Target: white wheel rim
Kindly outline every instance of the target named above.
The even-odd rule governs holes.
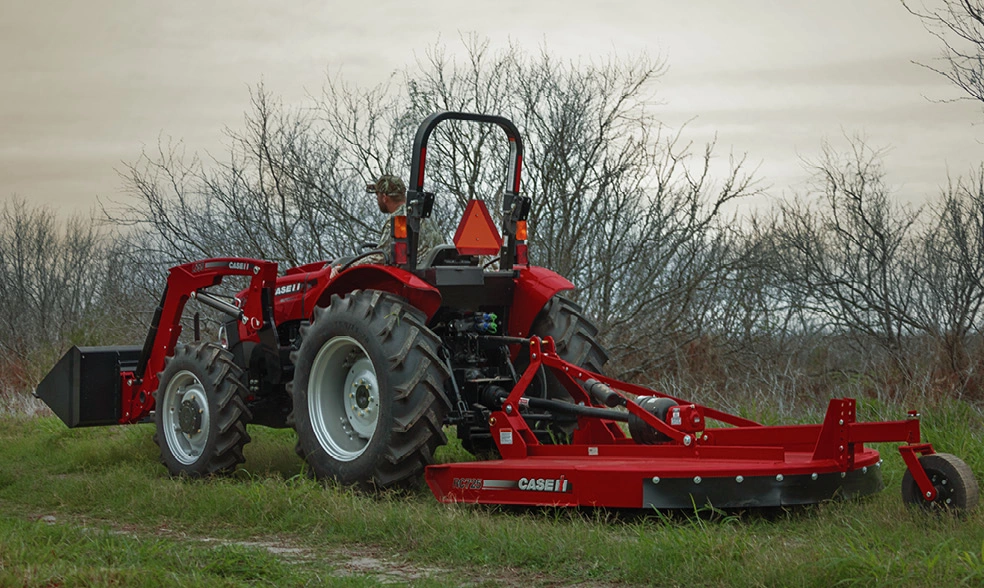
[[[167,444],[173,456],[183,465],[192,465],[201,458],[208,440],[210,427],[210,417],[208,399],[201,382],[193,373],[183,370],[174,375],[170,380],[165,390],[162,404],[159,408],[162,412],[162,427]]]
[[[308,383],[308,409],[313,430],[322,448],[332,457],[340,461],[352,461],[364,453],[374,435],[378,424],[379,402],[379,386],[375,369],[365,349],[355,340],[349,337],[335,337],[323,346],[313,362]]]

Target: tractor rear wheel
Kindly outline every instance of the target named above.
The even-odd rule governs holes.
[[[950,510],[956,512],[968,512],[974,509],[979,499],[979,491],[978,484],[972,472],[965,462],[952,454],[944,453],[923,455],[919,461],[936,490],[937,496],[932,502],[924,498],[911,473],[906,469],[902,483],[902,497],[905,504],[916,505],[929,509]]]
[[[195,477],[229,473],[244,461],[243,446],[251,440],[245,426],[252,416],[245,404],[246,388],[241,380],[242,370],[235,364],[231,353],[214,343],[201,342],[190,345],[179,344],[159,375],[159,386],[155,396],[155,442],[161,449],[160,459],[172,475]]]
[[[593,372],[600,373],[608,359],[607,353],[596,339],[598,332],[597,327],[583,316],[580,306],[560,295],[556,295],[548,301],[535,320],[531,329],[531,334],[540,338],[553,337],[557,354],[566,361]],[[572,401],[571,397],[564,386],[553,375],[548,369],[542,368],[545,373],[545,398]],[[518,361],[517,371],[529,364],[528,357]]]
[[[425,326],[425,316],[401,298],[381,291],[355,291],[342,297],[333,296],[328,308],[316,308],[312,324],[301,327],[300,346],[292,356],[296,368],[292,388],[298,454],[307,461],[313,476],[369,490],[398,486],[411,482],[433,459],[434,450],[446,441],[442,426],[450,406],[443,387],[450,374],[438,354],[440,339]]]

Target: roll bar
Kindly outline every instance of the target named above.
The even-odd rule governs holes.
[[[516,221],[525,220],[529,210],[530,199],[519,195],[523,152],[523,143],[518,128],[508,119],[495,115],[448,111],[431,114],[420,124],[416,133],[413,146],[407,210],[408,222],[408,271],[415,271],[417,264],[420,220],[429,216],[434,194],[425,193],[423,189],[427,144],[432,131],[442,122],[448,120],[459,120],[495,124],[505,131],[510,144],[509,169],[510,184],[503,197],[502,220],[503,245],[500,255],[500,267],[507,270],[512,268],[516,253]]]

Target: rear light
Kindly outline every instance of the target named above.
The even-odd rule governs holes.
[[[407,216],[393,216],[393,235],[395,239],[407,239]]]
[[[528,246],[525,244],[518,244],[516,251],[516,264],[521,265],[528,265]]]
[[[528,237],[527,226],[527,221],[521,220],[517,221],[516,234],[516,239],[519,241],[526,241]]]
[[[394,242],[394,251],[395,263],[399,265],[406,264],[408,263],[408,246],[406,242]]]

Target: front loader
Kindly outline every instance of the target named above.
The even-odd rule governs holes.
[[[978,485],[967,465],[921,441],[917,415],[897,422],[857,423],[853,399],[832,399],[824,422],[817,425],[767,426],[603,375],[607,355],[596,339],[597,330],[564,294],[574,286],[555,272],[529,264],[526,223],[532,200],[519,190],[524,146],[516,125],[500,116],[442,111],[423,120],[414,139],[406,216],[393,218],[391,247],[370,253],[384,260],[367,263],[367,255],[309,264],[279,272],[276,262],[237,258],[204,259],[173,267],[143,346],[71,348],[35,391],[69,427],[154,422],[161,460],[172,475],[199,477],[230,472],[242,461],[249,426],[293,427],[297,433],[297,452],[317,478],[368,489],[406,486],[424,477],[439,501],[499,504],[663,508],[779,506],[866,495],[882,489],[879,454],[865,443],[896,442],[907,469],[902,491],[905,502],[960,511],[972,510],[978,501]],[[452,243],[418,256],[419,224],[429,217],[436,196],[424,190],[427,144],[434,129],[448,119],[497,126],[505,133],[510,150],[498,228],[483,200],[469,201]],[[196,314],[194,338],[180,339],[182,311],[191,298],[227,316],[215,340],[202,339]],[[432,465],[450,426],[479,462]],[[248,286],[229,300],[209,291],[230,275],[248,279]]]

